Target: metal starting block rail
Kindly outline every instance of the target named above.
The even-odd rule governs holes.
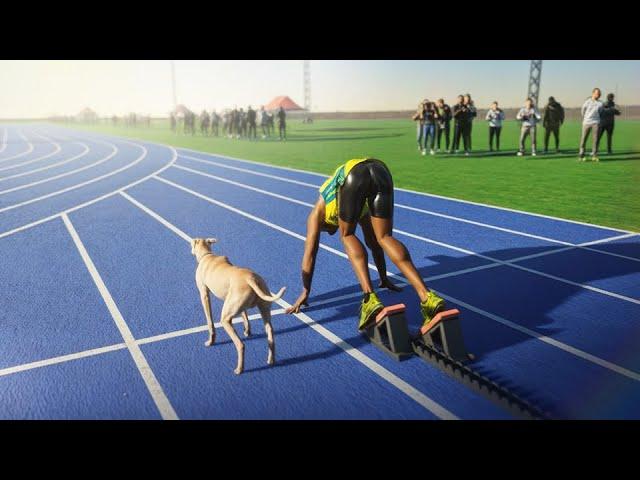
[[[465,349],[460,320],[460,313],[456,308],[438,313],[429,324],[423,327],[414,338],[409,334],[408,325],[404,312],[406,308],[404,304],[396,304],[385,308],[379,312],[374,323],[365,330],[365,334],[376,347],[398,361],[416,354],[424,360],[438,368],[517,417],[527,419],[544,419],[549,418],[537,408],[510,391],[476,372],[465,364],[476,358]]]

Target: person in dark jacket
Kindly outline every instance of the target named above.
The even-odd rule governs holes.
[[[210,119],[208,112],[205,110],[203,110],[200,116],[200,126],[201,134],[204,136],[208,136],[209,131]]]
[[[248,135],[249,139],[256,139],[257,135],[256,120],[257,115],[255,110],[253,110],[249,105],[247,112],[248,131]]]
[[[211,135],[217,137],[218,137],[219,133],[219,126],[220,118],[216,111],[212,109],[211,116]]]
[[[170,127],[172,132],[175,133],[176,133],[177,129],[177,123],[175,114],[172,111],[170,114]]]
[[[559,152],[559,130],[564,121],[565,117],[564,109],[561,104],[556,101],[553,97],[549,97],[548,102],[544,109],[543,126],[545,130],[544,143],[544,153],[548,152],[549,139],[553,132],[556,148],[556,152]]]
[[[454,127],[453,142],[449,153],[456,153],[459,148],[460,141],[461,135],[461,129],[460,125],[465,113],[463,109],[464,105],[464,99],[463,95],[458,95],[457,99],[458,101],[454,106],[452,111],[452,115],[454,120]]]
[[[438,153],[441,149],[441,140],[443,132],[445,136],[445,148],[443,149],[445,152],[449,150],[450,142],[450,123],[452,116],[451,108],[446,104],[442,98],[436,102],[436,109],[438,115],[436,125],[436,138],[437,142],[436,149]]]
[[[607,101],[604,102],[603,109],[600,114],[600,126],[598,134],[598,144],[605,131],[607,134],[607,153],[612,154],[612,142],[615,120],[615,116],[621,114],[614,101],[615,96],[612,92],[607,95]]]
[[[281,106],[278,111],[277,113],[279,132],[280,140],[286,140],[286,113],[283,107]]]

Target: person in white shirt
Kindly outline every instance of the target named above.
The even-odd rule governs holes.
[[[585,145],[590,133],[592,136],[592,146],[591,161],[599,161],[598,156],[598,143],[600,120],[600,114],[603,109],[603,104],[598,100],[601,96],[601,92],[599,88],[594,88],[591,97],[584,102],[581,111],[583,118],[582,129],[579,152],[579,159],[585,162]]]
[[[493,141],[495,136],[496,144],[496,151],[500,151],[500,135],[502,127],[502,122],[504,121],[505,117],[504,111],[498,107],[498,102],[494,101],[491,106],[486,115],[486,118],[489,122],[489,145],[490,151],[493,151]]]
[[[531,98],[527,98],[525,102],[525,106],[521,108],[516,117],[522,124],[520,136],[518,156],[523,156],[525,151],[525,141],[527,136],[531,135],[532,156],[536,156],[536,126],[538,122],[542,118],[533,101]]]

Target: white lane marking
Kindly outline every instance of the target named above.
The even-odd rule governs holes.
[[[113,191],[57,213],[40,219],[4,232],[0,233],[0,239],[17,233],[41,224],[52,220],[59,217],[64,213],[69,213],[88,206],[117,194],[122,191],[144,182],[163,172],[174,164],[177,158],[177,153],[173,147],[169,147],[169,150],[173,152],[173,155],[169,163],[157,170],[139,179]],[[124,140],[121,140],[125,143],[129,143],[136,146],[140,146],[138,144]]]
[[[0,369],[0,376],[4,376],[53,365],[102,354],[128,348],[124,342],[59,356]],[[203,326],[169,332],[163,334],[137,339],[136,342],[139,345],[154,343],[168,339],[205,331],[209,328],[205,324]],[[284,314],[284,309],[280,308],[271,311],[272,316]],[[261,318],[260,314],[254,314],[247,317],[253,321]],[[234,325],[243,322],[241,317],[233,318]],[[216,322],[213,326],[220,328],[220,322]]]
[[[27,155],[32,152],[35,148],[33,144],[29,142],[22,132],[17,133],[20,135],[25,142],[27,142],[28,148],[26,151],[15,155],[0,159],[0,163]]]
[[[442,419],[459,419],[455,415],[422,393],[406,382],[395,375],[342,339],[325,328],[319,325],[304,313],[294,314],[298,319],[335,345],[339,347],[353,358],[361,363],[383,379],[401,391],[435,415]],[[191,237],[179,228],[145,206],[144,210],[146,213],[153,212],[152,217],[157,220],[164,226],[168,228],[182,238],[190,241]],[[292,305],[281,299],[275,302],[285,309]],[[136,201],[134,204],[139,207],[143,204]]]
[[[503,232],[527,237],[558,244],[571,246],[604,254],[636,261],[640,261],[639,259],[601,250],[589,248],[587,245],[600,243],[619,238],[623,238],[635,235],[634,233],[630,233],[613,237],[593,241],[582,244],[576,244],[538,235],[531,234],[517,230],[509,229],[485,223],[473,221],[465,218],[448,215],[424,209],[417,208],[402,204],[394,203],[397,207],[408,210],[453,220]],[[224,164],[187,155],[179,155],[179,158],[185,158],[191,160],[253,175],[268,178],[311,188],[318,189],[320,185],[303,182],[283,177]],[[176,164],[177,168],[182,166]]]
[[[6,368],[0,370],[0,376],[4,376],[38,368],[44,367],[57,364],[106,353],[126,348],[125,343],[121,343],[83,351],[32,362]]]
[[[432,244],[480,258],[512,268],[522,270],[540,276],[615,298],[625,301],[640,305],[640,300],[603,289],[572,281],[568,279],[550,274],[514,263],[509,260],[506,261],[482,254],[478,253],[443,242],[436,241],[413,233],[394,228],[393,232],[428,243]],[[236,186],[280,199],[312,208],[312,204],[300,201],[296,199],[247,185],[193,169],[174,164],[174,168],[184,170],[202,176],[213,179]],[[543,252],[549,255],[557,253],[559,249]],[[538,257],[543,256],[539,253]],[[575,248],[573,246],[566,248]]]
[[[171,230],[179,236],[188,242],[192,239],[185,233],[181,230],[177,228],[172,224],[168,222],[162,217],[146,207],[146,206],[139,202],[123,191],[118,193],[136,206]]]
[[[63,221],[76,246],[117,327],[156,405],[163,419],[168,420],[174,420],[178,419],[177,414],[170,403],[138,344],[136,342],[128,326],[101,277],[67,214],[62,214]]]
[[[180,190],[184,191],[204,200],[268,226],[272,228],[304,241],[304,237],[294,232],[231,206],[218,201],[161,177],[154,177]],[[578,355],[579,350],[565,343],[548,338],[554,342],[545,342],[571,354],[576,355],[586,360],[604,367],[610,370],[636,380],[640,380],[640,374],[632,371],[596,356],[583,352],[585,355]],[[498,321],[506,326],[513,328],[518,325],[517,330],[534,338],[539,339],[548,337],[542,336],[536,332],[525,328],[491,313],[468,304],[452,297],[442,294],[442,296],[462,305],[494,321]],[[346,258],[347,255],[320,243],[320,247]],[[388,275],[397,278],[406,279],[399,275],[388,271]],[[370,269],[375,270],[375,267],[369,264]],[[597,358],[597,362],[592,361]]]
[[[622,229],[610,227],[557,217],[514,209],[476,202],[450,197],[402,188],[395,187],[396,190],[423,196],[438,198],[450,201],[475,205],[487,208],[507,211],[524,215],[534,216],[553,220],[581,225],[594,228],[629,233],[640,233]],[[259,165],[271,168],[321,177],[326,179],[328,175],[306,170],[285,167],[258,161],[244,159],[220,154],[214,154],[189,148],[179,147],[179,150],[189,151],[211,157],[225,158],[236,161]]]
[[[91,179],[50,193],[18,203],[10,205],[0,209],[0,213],[34,203],[40,201],[83,187],[119,173],[132,167],[141,162],[146,156],[148,151],[145,147],[140,145],[144,152],[134,161],[115,170]]]

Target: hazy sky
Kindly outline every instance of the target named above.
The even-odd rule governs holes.
[[[311,61],[312,106],[315,111],[338,111],[413,109],[420,99],[444,97],[450,103],[457,94],[470,92],[479,106],[484,106],[497,99],[504,107],[520,105],[526,95],[530,61],[422,61]],[[121,114],[131,111],[156,115],[165,114],[172,106],[170,61],[70,61],[0,61],[0,118],[31,118],[59,114],[74,114],[87,105],[102,115]],[[194,110],[264,104],[277,95],[288,95],[303,105],[303,78],[302,61],[244,61],[175,61],[178,101]],[[605,93],[618,90],[618,102],[624,104],[640,104],[640,61],[557,61],[545,61],[542,73],[541,99],[553,95],[566,106],[579,106],[595,85],[601,87]]]

